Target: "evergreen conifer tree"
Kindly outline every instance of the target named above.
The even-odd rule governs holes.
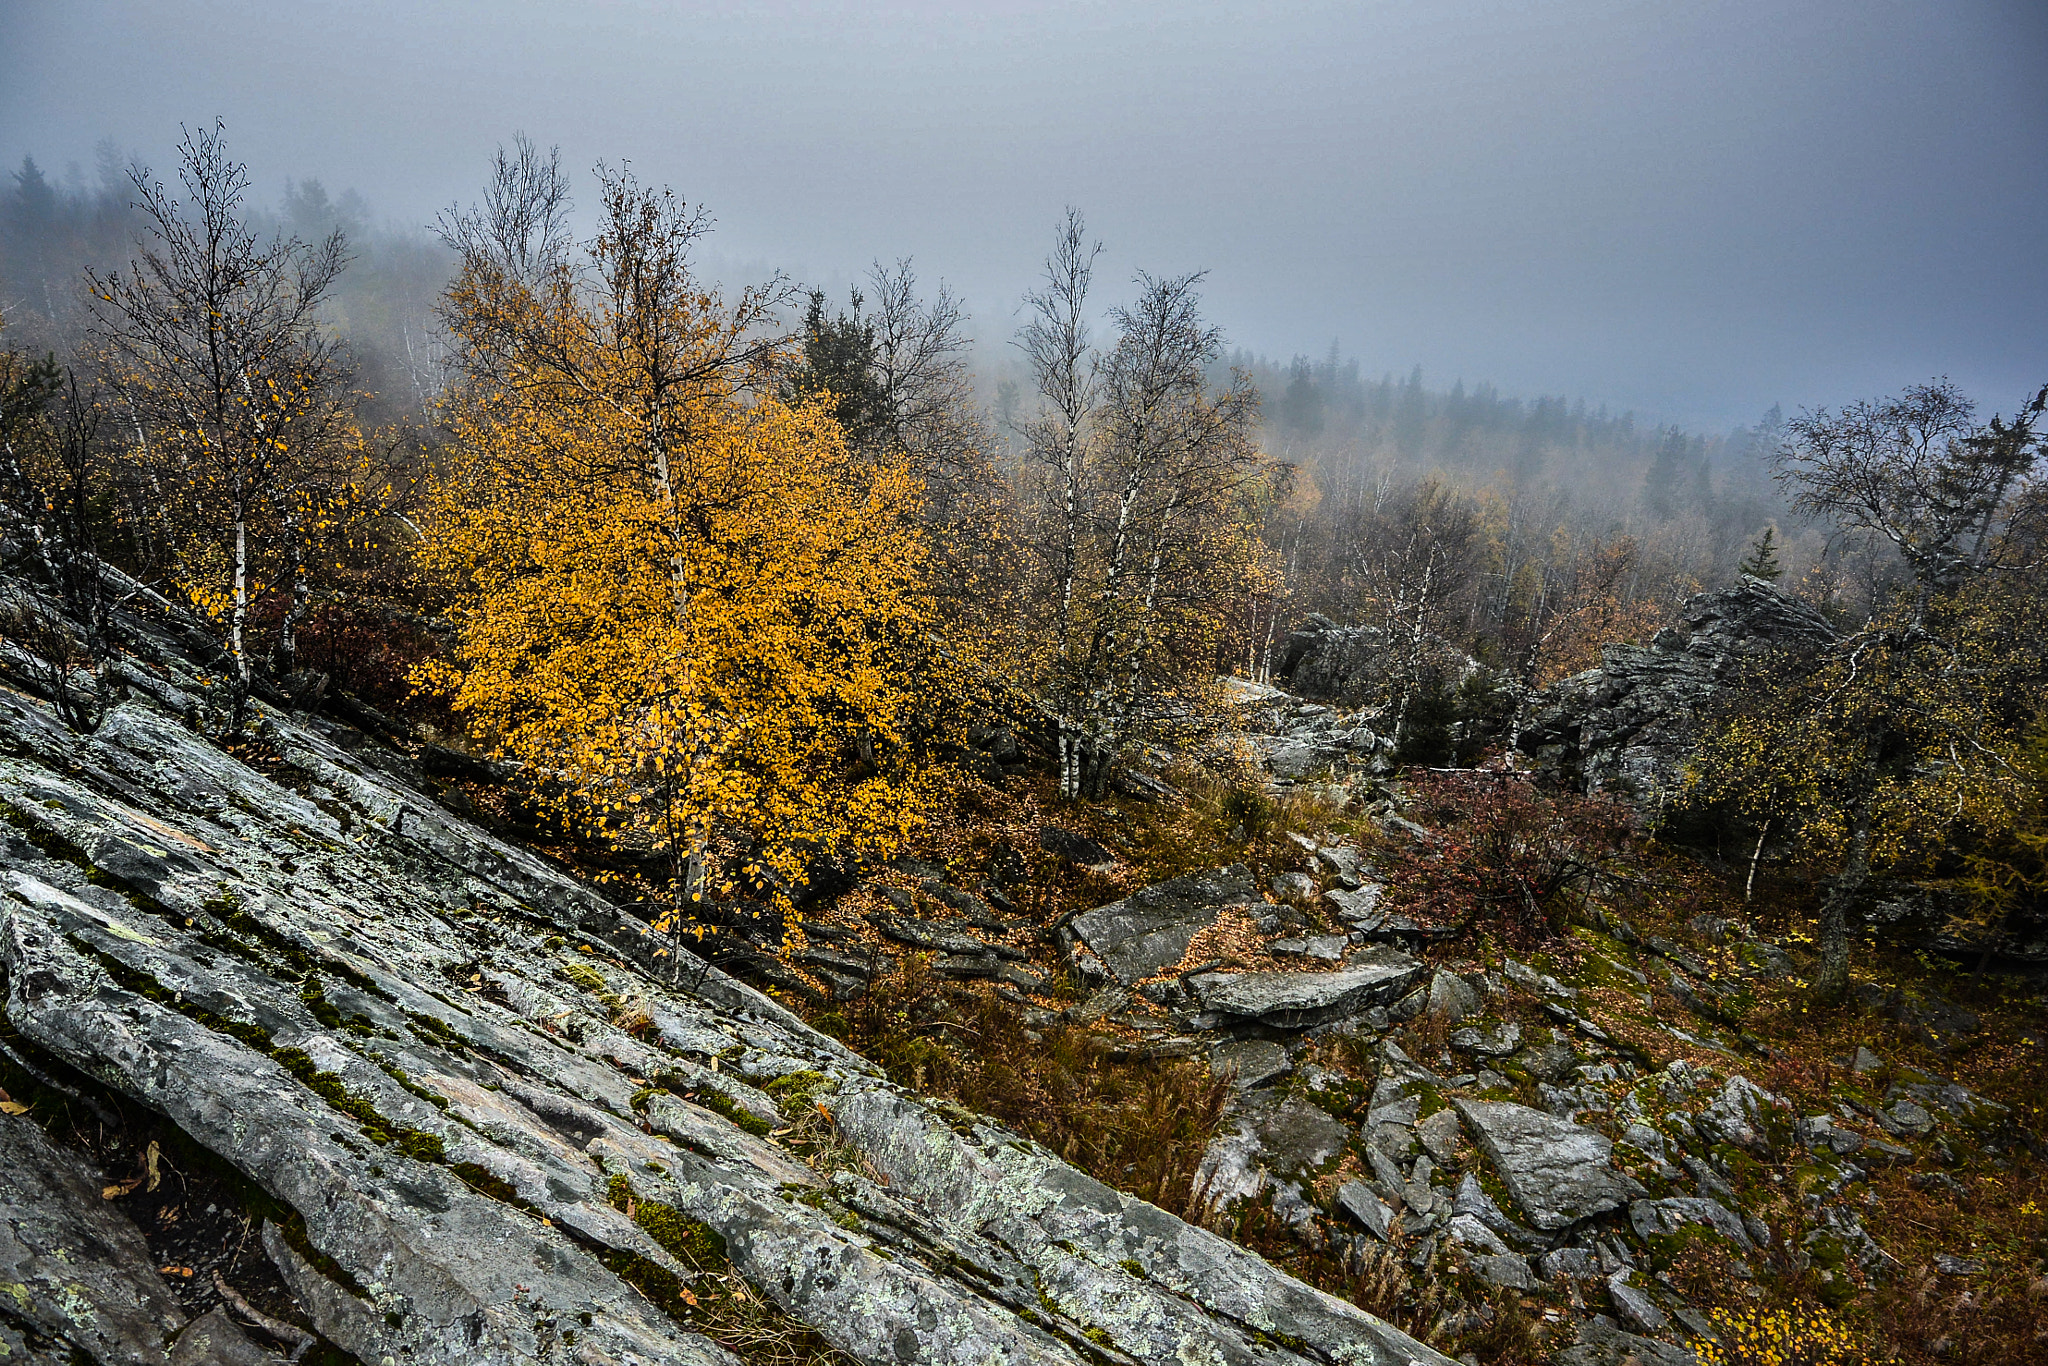
[[[1753,544],[1748,555],[1737,568],[1743,575],[1774,582],[1781,576],[1782,568],[1776,554],[1774,526],[1767,526],[1762,534]]]

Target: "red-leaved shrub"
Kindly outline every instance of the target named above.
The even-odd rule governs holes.
[[[1432,775],[1413,784],[1406,817],[1432,832],[1430,841],[1387,837],[1381,849],[1389,906],[1425,925],[1461,936],[1492,931],[1514,947],[1526,948],[1559,936],[1570,914],[1589,895],[1594,875],[1626,850],[1631,826],[1626,811],[1610,799],[1538,792],[1528,782],[1507,775]]]

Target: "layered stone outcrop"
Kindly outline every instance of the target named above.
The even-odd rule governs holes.
[[[1600,666],[1559,682],[1537,697],[1515,744],[1561,783],[1580,791],[1609,791],[1654,810],[1675,792],[1696,741],[1701,720],[1719,707],[1747,670],[1779,660],[1814,655],[1838,637],[1821,613],[1761,580],[1750,577],[1735,587],[1692,597],[1679,623],[1662,629],[1647,646],[1609,645]]]
[[[349,726],[260,704],[235,754],[200,734],[205,675],[166,633],[129,621],[128,693],[94,736],[71,734],[36,700],[0,689],[0,952],[8,1057],[60,1103],[113,1103],[153,1115],[251,1191],[252,1238],[290,1291],[290,1313],[334,1350],[365,1363],[731,1363],[692,1308],[734,1277],[785,1322],[860,1362],[1446,1363],[1446,1359],[1354,1306],[1302,1284],[1232,1243],[1104,1186],[1019,1136],[891,1085],[875,1066],[749,987],[692,958],[578,880],[450,813],[402,760]],[[62,1302],[22,1206],[92,1181],[36,1133],[0,1201],[0,1228],[14,1227],[19,1296],[0,1296],[0,1339],[32,1348],[27,1359],[169,1360],[165,1336],[125,1356]],[[104,1234],[102,1317],[152,1313],[169,1292],[128,1234]],[[268,1349],[237,1341],[219,1359],[267,1359]],[[209,1312],[206,1332],[226,1341],[233,1325]]]

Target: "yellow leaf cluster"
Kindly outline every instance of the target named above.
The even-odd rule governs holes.
[[[806,854],[852,842],[886,851],[917,819],[920,776],[895,755],[912,698],[904,647],[931,627],[924,580],[928,552],[913,518],[922,490],[900,464],[853,458],[827,406],[739,392],[713,371],[678,389],[650,394],[643,359],[607,342],[627,330],[588,314],[549,331],[554,347],[526,347],[503,374],[467,387],[450,408],[459,463],[433,493],[424,558],[460,587],[458,666],[421,673],[502,748],[558,781],[563,813],[683,857],[699,858],[714,830],[739,830],[765,843],[764,860],[787,878]],[[683,318],[670,335],[712,335]]]

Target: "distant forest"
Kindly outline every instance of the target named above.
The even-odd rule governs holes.
[[[1784,438],[1785,415],[1775,406],[1752,425],[1713,435],[1657,426],[1567,397],[1508,398],[1486,383],[1431,389],[1420,369],[1371,378],[1333,342],[1320,359],[1300,354],[1284,364],[1240,350],[1216,349],[1204,365],[1210,390],[1222,394],[1238,375],[1257,390],[1257,440],[1284,476],[1262,485],[1259,526],[1264,574],[1235,610],[1216,664],[1256,675],[1269,669],[1277,642],[1308,614],[1426,634],[1532,684],[1596,662],[1599,640],[1653,632],[1695,592],[1733,582],[1746,560],[1843,620],[1860,620],[1899,578],[1896,556],[1793,515],[1770,478],[1770,459]],[[276,202],[248,201],[242,216],[253,231],[316,243],[340,233],[347,262],[320,303],[320,316],[347,348],[356,423],[417,454],[440,444],[444,397],[461,367],[447,332],[444,295],[462,260],[432,229],[379,226],[360,194],[331,195],[317,178],[290,181]],[[120,268],[147,235],[127,157],[104,141],[92,166],[53,177],[31,157],[10,175],[0,207],[0,316],[8,349],[71,358],[89,349],[85,271]],[[970,352],[958,315],[944,338],[967,381],[962,395],[991,460],[1017,488],[1031,481],[1028,430],[1040,399],[1010,338],[984,336]],[[860,317],[821,298],[810,331]],[[801,292],[792,290],[787,327],[798,331]]]

